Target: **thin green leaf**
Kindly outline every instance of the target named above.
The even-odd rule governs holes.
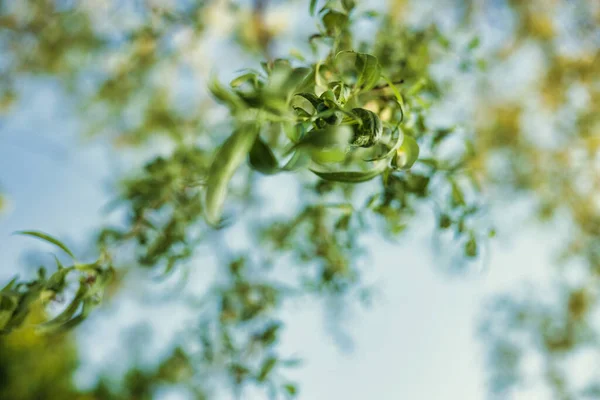
[[[396,98],[397,101],[401,108],[402,115],[402,119],[404,116],[404,112],[405,106],[402,95],[398,89],[390,79],[384,75],[380,75],[386,82],[389,86],[393,93]]]
[[[252,81],[253,84],[256,84],[257,80],[257,74],[253,72],[248,72],[236,78],[235,78],[230,82],[230,86],[234,88],[238,87],[245,83],[245,82]]]
[[[456,182],[456,181],[452,180],[451,183],[451,190],[452,200],[454,204],[459,205],[464,205],[466,204],[463,192]]]
[[[236,130],[225,142],[217,152],[214,160],[210,168],[208,177],[205,201],[205,217],[208,223],[215,226],[220,222],[222,211],[226,197],[228,185],[234,173],[248,154],[253,145],[258,134],[258,128],[254,125],[247,125]]]
[[[387,168],[387,164],[383,162],[380,162],[371,169],[364,171],[338,171],[334,172],[311,169],[311,171],[321,178],[325,180],[349,183],[361,183],[372,179],[384,172]]]
[[[311,16],[314,16],[317,3],[317,0],[311,0],[310,2],[309,11]]]
[[[265,361],[262,366],[258,376],[257,379],[259,382],[263,382],[268,376],[275,366],[278,360],[274,357],[270,357],[265,360]]]
[[[43,232],[37,231],[18,231],[14,233],[16,234],[32,236],[47,242],[53,244],[61,249],[75,260],[74,254],[69,250],[67,246],[57,239]]]

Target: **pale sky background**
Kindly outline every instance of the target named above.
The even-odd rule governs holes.
[[[474,266],[462,273],[448,273],[432,252],[431,241],[432,223],[431,213],[424,212],[421,226],[407,231],[397,245],[371,238],[366,241],[371,252],[373,269],[367,279],[379,289],[370,309],[353,308],[342,318],[344,331],[352,340],[353,347],[341,349],[324,322],[323,303],[291,304],[284,315],[286,327],[281,353],[285,355],[297,354],[306,360],[305,366],[286,375],[300,383],[300,399],[314,400],[347,399],[476,400],[486,398],[484,352],[476,336],[476,328],[487,300],[495,293],[513,289],[524,283],[546,281],[560,238],[560,230],[537,227],[531,223],[530,205],[525,199],[494,200],[489,218],[496,223],[498,235],[490,250],[490,264],[483,269]],[[22,96],[18,112],[0,120],[0,181],[11,202],[9,211],[0,216],[0,285],[17,272],[25,276],[29,267],[23,261],[23,251],[30,249],[52,250],[48,247],[28,238],[10,235],[16,230],[33,229],[49,232],[75,247],[84,245],[93,231],[108,220],[101,210],[111,198],[109,188],[116,171],[130,171],[130,159],[116,163],[106,145],[100,141],[82,143],[80,133],[82,122],[58,86],[42,79],[19,83]],[[187,328],[193,320],[193,311],[170,303],[150,307],[139,303],[139,296],[130,296],[111,306],[106,306],[78,331],[83,361],[79,382],[85,386],[99,369],[119,371],[118,358],[128,350],[120,340],[122,331],[142,322],[148,323],[156,332],[142,359],[150,360],[168,350],[174,334]],[[282,190],[286,178],[268,176],[261,184],[275,192],[273,209],[284,211],[293,197],[293,190]],[[197,261],[204,268],[192,273],[191,280],[197,291],[210,259],[206,257]],[[165,390],[158,399],[186,399],[186,393]],[[517,399],[545,399],[546,394],[530,390]],[[218,41],[205,44],[211,52],[223,51]],[[146,275],[146,288],[155,285]],[[528,63],[521,64],[526,79]],[[236,57],[225,52],[225,57]]]

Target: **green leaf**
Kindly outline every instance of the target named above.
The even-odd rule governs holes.
[[[331,149],[315,150],[311,151],[311,159],[315,162],[322,164],[343,162],[347,157],[346,151],[341,148],[329,148]]]
[[[464,195],[462,191],[456,182],[456,181],[452,180],[451,183],[451,188],[452,202],[456,205],[466,205]]]
[[[249,153],[249,163],[252,168],[264,174],[273,174],[279,171],[279,165],[277,159],[268,145],[258,136],[257,137]]]
[[[294,147],[294,149],[314,149],[321,150],[329,147],[340,146],[347,146],[349,143],[353,135],[352,129],[348,126],[329,126],[322,129],[316,129],[309,132],[303,137],[300,140]]]
[[[218,101],[228,106],[233,110],[243,108],[244,104],[241,98],[234,93],[228,90],[220,84],[216,78],[212,78],[208,86],[209,90]]]
[[[362,147],[371,147],[377,143],[378,143],[381,138],[383,130],[380,118],[372,111],[361,108],[353,108],[352,111],[360,121],[361,123],[353,126],[354,135],[352,141],[352,145]]]
[[[310,2],[309,11],[311,16],[314,16],[317,3],[317,0],[311,0]]]
[[[242,75],[234,79],[230,82],[230,86],[234,88],[238,87],[245,83],[245,82],[250,81],[255,85],[257,81],[257,74],[253,72],[249,72],[247,73]]]
[[[356,6],[356,2],[353,0],[342,0],[342,5],[344,9],[348,12],[352,11],[355,7]]]
[[[396,168],[403,169],[410,169],[416,161],[417,161],[420,149],[415,139],[405,134],[401,146],[397,149],[396,155],[392,161],[392,165]]]
[[[0,331],[4,329],[4,328],[10,321],[12,317],[14,311],[17,307],[18,303],[16,296],[12,296],[5,294],[0,293]]]
[[[349,183],[361,183],[372,179],[384,172],[388,165],[384,162],[380,162],[373,167],[372,169],[363,171],[320,171],[311,168],[311,171],[324,180]]]
[[[323,102],[324,101],[315,95],[316,94],[310,93],[297,93],[296,96],[299,96],[304,98],[310,102],[312,106],[316,109],[319,104]]]
[[[255,141],[259,131],[257,127],[251,123],[236,130],[225,142],[217,152],[214,160],[210,168],[207,184],[205,202],[205,217],[208,223],[216,227],[220,221],[229,183],[234,173],[250,151]]]
[[[464,252],[465,250],[465,255],[472,258],[476,257],[478,253],[478,249],[477,242],[473,234],[471,234],[469,240],[465,243]]]
[[[393,93],[396,98],[397,101],[401,108],[402,116],[403,119],[404,117],[404,112],[405,106],[402,95],[398,89],[391,80],[387,77],[383,75],[380,76],[386,81]]]
[[[287,393],[291,396],[295,396],[297,393],[297,389],[296,385],[289,383],[287,385],[286,383],[283,387]]]
[[[269,374],[275,366],[277,362],[277,359],[273,357],[268,357],[264,362],[257,378],[258,381],[261,382],[265,381]]]
[[[381,76],[381,68],[376,57],[365,53],[357,53],[355,65],[358,75],[356,86],[364,91],[372,89],[378,82]]]
[[[49,243],[53,244],[61,249],[75,260],[74,254],[69,250],[67,246],[57,239],[45,233],[38,231],[18,231],[14,233],[17,234],[31,236],[38,238]]]
[[[6,285],[0,290],[0,293],[10,291],[17,282],[18,281],[18,277],[16,276]]]
[[[292,156],[282,169],[284,171],[291,171],[299,169],[306,166],[310,163],[310,159],[305,152],[297,151]]]
[[[385,153],[379,156],[368,159],[363,160],[369,162],[377,161],[390,158],[392,156],[396,153],[403,141],[404,134],[400,131],[393,146]]]
[[[475,37],[469,42],[468,47],[469,50],[473,50],[480,46],[480,39],[479,37]]]
[[[87,293],[87,287],[81,282],[79,288],[75,296],[66,308],[57,316],[53,319],[44,323],[39,325],[38,329],[43,332],[47,332],[54,331],[62,325],[69,321],[78,310]]]
[[[348,23],[348,15],[335,11],[329,10],[322,18],[323,24],[326,30],[329,35],[333,35],[341,31],[347,27]]]

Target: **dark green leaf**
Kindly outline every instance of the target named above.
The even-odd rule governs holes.
[[[35,237],[55,245],[61,249],[66,253],[73,258],[75,258],[74,254],[69,250],[67,246],[57,239],[45,233],[38,231],[19,231],[14,234],[26,235]]]
[[[268,145],[258,136],[257,137],[249,153],[249,162],[252,168],[264,174],[273,174],[279,171],[279,165],[277,159]]]

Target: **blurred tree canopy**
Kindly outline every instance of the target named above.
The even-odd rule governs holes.
[[[20,232],[53,244],[57,249],[56,265],[44,265],[32,280],[11,280],[0,292],[0,351],[0,395],[16,398],[150,399],[159,384],[182,384],[202,399],[228,387],[241,396],[247,386],[259,387],[269,396],[295,397],[301,387],[286,377],[286,370],[300,364],[297,359],[279,353],[277,345],[285,327],[277,314],[291,298],[310,296],[343,300],[369,297],[360,262],[370,250],[360,245],[361,236],[400,237],[409,225],[418,224],[417,211],[426,207],[436,213],[435,235],[449,235],[460,250],[459,264],[484,263],[486,243],[495,234],[484,208],[493,198],[523,193],[534,198],[541,224],[559,218],[569,225],[551,298],[513,292],[492,300],[480,329],[489,354],[490,394],[504,399],[526,382],[521,369],[526,356],[542,357],[544,367],[540,377],[558,399],[600,398],[600,377],[582,387],[571,386],[564,362],[581,348],[597,353],[600,248],[600,5],[592,0],[477,1],[455,0],[425,2],[394,0],[378,11],[354,0],[295,2],[286,5],[303,11],[299,18],[314,21],[314,28],[295,38],[270,12],[285,5],[257,0],[252,4],[234,1],[113,2],[40,0],[0,1],[0,107],[5,114],[18,111],[20,82],[41,77],[61,83],[79,106],[87,135],[110,139],[121,153],[145,152],[145,164],[121,179],[113,208],[124,216],[120,224],[101,227],[93,242],[97,261],[83,263],[55,236],[36,231]],[[187,334],[198,352],[182,346],[153,371],[132,369],[118,386],[102,380],[89,392],[76,389],[70,381],[78,360],[69,330],[84,321],[97,305],[132,285],[126,278],[141,266],[161,276],[180,273],[183,280],[199,255],[209,253],[219,266],[208,289],[192,302],[198,317],[197,329]],[[282,173],[300,201],[283,215],[269,213],[269,202],[282,194],[265,191],[263,183]],[[214,71],[229,65],[228,55],[208,60],[205,49],[222,34],[242,63],[233,76],[216,76]],[[523,88],[515,88],[511,74],[527,61],[537,68]],[[469,96],[467,115],[452,116],[452,104],[462,91]],[[245,232],[234,247],[226,233],[234,228]],[[61,312],[48,316],[43,309],[62,300]],[[22,368],[36,372],[27,381],[19,375]],[[57,353],[38,351],[52,343]]]

